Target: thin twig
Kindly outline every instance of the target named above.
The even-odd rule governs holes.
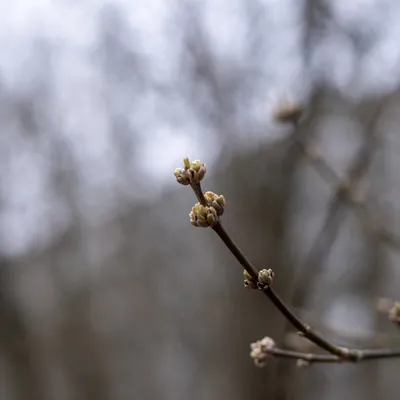
[[[279,358],[287,358],[297,360],[302,360],[308,363],[339,363],[344,361],[340,357],[333,355],[328,354],[328,355],[319,354],[311,353],[307,353],[289,350],[277,348],[273,348],[268,351],[269,355]]]
[[[264,294],[268,297],[280,312],[285,316],[288,321],[306,337],[320,347],[333,354],[343,358],[346,357],[350,357],[355,359],[359,356],[357,354],[351,355],[347,355],[348,352],[337,346],[332,345],[331,343],[315,332],[308,325],[304,323],[289,309],[272,288],[270,285],[263,290]],[[231,238],[223,227],[220,221],[213,229],[242,266],[251,276],[256,282],[258,279],[258,271],[251,263],[236,244]]]
[[[301,352],[277,348],[273,348],[268,350],[268,354],[269,354],[278,358],[286,358],[307,361],[305,362],[312,363],[341,363],[347,361],[342,358],[338,356],[330,354],[327,355],[323,354]],[[376,350],[377,349],[358,350],[360,357],[357,361],[363,360],[365,361],[384,358],[394,358],[400,356],[400,350],[396,351],[389,349]]]
[[[394,333],[385,333],[381,332],[367,333],[365,331],[351,327],[347,329],[340,328],[324,322],[319,319],[315,313],[301,308],[291,306],[291,309],[302,319],[308,321],[316,330],[321,331],[328,332],[340,341],[348,342],[352,342],[361,347],[368,345],[375,348],[380,347],[391,347],[400,345],[400,338],[398,334]],[[311,351],[316,347],[314,343],[304,341],[294,332],[292,331],[287,333],[284,339],[284,342],[287,347],[294,350]],[[389,309],[383,314],[387,317]]]

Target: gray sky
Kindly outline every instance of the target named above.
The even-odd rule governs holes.
[[[212,166],[223,145],[210,135],[205,144],[203,132],[213,134],[212,128],[206,127],[193,117],[190,107],[177,92],[167,100],[155,90],[149,89],[130,105],[131,93],[129,85],[117,82],[122,88],[114,89],[114,82],[106,82],[92,56],[99,42],[99,15],[109,12],[107,6],[119,8],[127,26],[124,44],[146,61],[146,70],[157,82],[168,86],[181,75],[182,33],[170,15],[177,8],[171,0],[113,0],[49,1],[11,0],[2,2],[0,16],[0,78],[8,96],[22,99],[49,83],[51,108],[45,108],[53,127],[40,140],[40,150],[22,134],[20,124],[11,117],[4,126],[1,142],[2,191],[7,193],[0,216],[3,229],[3,253],[20,254],[35,245],[49,243],[55,232],[62,232],[69,224],[68,211],[49,190],[48,139],[52,138],[68,148],[77,161],[82,179],[82,213],[94,223],[100,218],[108,218],[115,208],[113,192],[122,191],[127,202],[152,197],[166,186],[174,184],[172,172],[184,155],[202,159]],[[271,110],[280,99],[287,97],[306,99],[312,78],[324,79],[349,96],[358,97],[369,92],[392,90],[398,83],[399,71],[400,3],[391,1],[353,0],[338,0],[330,2],[335,21],[325,34],[317,38],[308,71],[304,69],[301,44],[304,25],[302,21],[302,2],[293,0],[263,0],[265,32],[263,36],[266,51],[261,55],[263,64],[258,93],[243,105],[254,122],[265,129],[256,129],[234,138],[239,146],[255,146],[261,140],[275,140],[286,132],[271,122]],[[242,1],[210,0],[185,3],[199,8],[216,58],[229,60],[234,65],[251,64],[252,60],[243,58],[250,32],[244,23]],[[113,145],[114,136],[103,95],[110,92],[113,103],[112,108],[123,115],[135,128],[134,136],[136,147],[134,162],[126,164],[126,169],[137,176],[139,182],[131,187],[119,178],[120,171]],[[367,41],[359,71],[354,73],[355,54],[352,42],[344,31]]]

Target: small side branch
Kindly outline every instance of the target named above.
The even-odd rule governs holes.
[[[257,366],[261,367],[265,365],[269,358],[273,357],[276,358],[282,358],[296,360],[299,367],[309,366],[310,364],[317,363],[342,363],[348,361],[338,356],[331,354],[321,354],[302,352],[278,348],[270,338],[266,337],[260,341],[256,342],[251,345],[252,350],[251,355]],[[391,358],[398,357],[400,353],[387,349],[381,350],[360,350],[359,353],[360,354],[359,361],[363,360],[364,361],[386,358]],[[270,342],[270,345],[265,345]]]

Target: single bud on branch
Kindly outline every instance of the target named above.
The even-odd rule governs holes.
[[[257,281],[245,270],[243,271],[244,279],[244,285],[246,288],[257,289],[258,289]]]
[[[275,121],[282,123],[291,123],[296,125],[300,119],[303,113],[303,109],[302,105],[298,102],[291,100],[286,100],[280,103],[274,112],[274,117]]]
[[[309,361],[302,359],[298,359],[296,363],[296,366],[299,368],[305,368],[309,366],[310,366],[310,361]]]

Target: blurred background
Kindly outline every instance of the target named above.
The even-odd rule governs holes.
[[[375,307],[381,298],[399,299],[400,259],[399,180],[400,66],[400,3],[388,0],[216,0],[200,1],[156,0],[80,0],[16,0],[0,2],[0,323],[0,398],[6,400],[161,399],[165,400],[210,399],[398,399],[400,359],[353,365],[317,365],[299,370],[291,360],[272,359],[263,370],[255,367],[249,355],[249,343],[269,335],[282,347],[309,348],[262,295],[244,289],[241,268],[212,230],[192,228],[187,215],[196,198],[190,190],[175,183],[173,172],[185,156],[204,161],[209,169],[203,187],[226,196],[228,203],[223,224],[258,268],[274,268],[276,290],[302,317],[336,343],[358,347],[400,346],[400,333]],[[274,111],[286,99],[302,104],[307,112],[298,128],[275,122]]]

